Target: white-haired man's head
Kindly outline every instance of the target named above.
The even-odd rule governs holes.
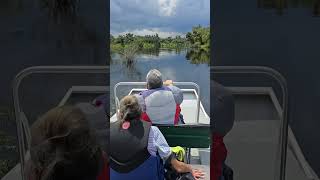
[[[148,89],[153,89],[162,87],[163,85],[162,75],[160,71],[156,69],[153,69],[149,71],[146,77],[146,80]]]

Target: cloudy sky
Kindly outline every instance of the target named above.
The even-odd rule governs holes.
[[[184,35],[186,32],[191,31],[192,27],[199,24],[207,27],[210,23],[210,0],[111,0],[110,5],[111,17],[111,22],[110,26],[111,30],[111,34],[115,36],[129,32],[139,35],[153,34],[158,33],[160,37],[164,37],[180,35]]]

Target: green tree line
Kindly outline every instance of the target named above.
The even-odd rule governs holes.
[[[210,27],[203,27],[199,25],[194,27],[193,27],[191,32],[186,33],[185,37],[179,36],[173,37],[161,38],[158,34],[141,36],[135,35],[131,33],[128,33],[124,35],[114,36],[110,35],[110,42],[111,52],[115,52],[120,54],[123,58],[127,64],[131,65],[134,61],[136,54],[140,52],[150,54],[159,53],[160,48],[176,50],[181,51],[179,50],[188,49],[187,53],[186,58],[195,64],[209,63],[210,59]]]
[[[119,35],[118,37],[110,36],[111,48],[111,50],[116,51],[116,52],[124,49],[128,47],[135,46],[140,50],[150,50],[162,48],[169,48],[171,49],[184,48],[188,47],[188,42],[187,44],[186,38],[180,37],[182,36],[177,36],[174,38],[170,37],[166,38],[160,38],[158,34],[152,35],[141,36],[133,35],[132,33],[128,33],[124,35]]]
[[[209,49],[210,43],[210,27],[204,27],[200,26],[193,27],[191,32],[188,32],[185,37],[179,36],[174,37],[160,38],[158,34],[152,35],[139,36],[131,33],[128,33],[124,35],[120,35],[116,37],[110,34],[111,50],[114,52],[124,51],[124,49],[128,48],[132,49],[132,45],[136,47],[133,49],[142,50],[150,50],[162,48],[171,49],[195,48],[202,49]]]
[[[186,35],[186,38],[189,43],[190,43],[192,48],[207,50],[209,50],[210,46],[210,27],[201,27],[200,25],[192,28],[192,32],[188,32]]]

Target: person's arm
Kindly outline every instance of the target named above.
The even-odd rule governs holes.
[[[178,161],[175,157],[170,148],[166,140],[161,132],[157,127],[153,126],[152,127],[153,135],[154,141],[153,141],[157,149],[159,155],[166,163],[170,163],[175,170],[179,173],[188,173],[188,172],[192,173],[192,174],[196,180],[200,179],[204,177],[204,173],[200,170],[194,169],[189,165],[183,162]]]
[[[179,161],[175,158],[172,158],[170,164],[171,162],[172,167],[179,173],[185,173],[190,172],[191,174],[192,170],[192,167],[189,165],[183,162]]]
[[[171,80],[167,80],[163,82],[163,85],[168,86],[172,86],[173,85],[173,81]]]
[[[167,87],[171,89],[172,93],[173,93],[176,104],[181,104],[183,101],[183,93],[181,89],[173,85],[173,81],[171,80],[166,80],[163,84],[167,86]]]
[[[168,165],[172,167],[177,173],[191,173],[193,177],[197,180],[204,178],[205,173],[204,175],[203,171],[196,169],[194,169],[189,165],[183,162],[177,160],[174,154],[171,154],[166,161],[166,164],[170,164]]]
[[[162,133],[161,132],[156,126],[152,126],[151,128],[152,132],[150,132],[151,136],[153,136],[148,138],[153,138],[148,140],[152,142],[152,143],[159,155],[163,160],[167,160],[170,156],[172,152],[171,153],[171,149]]]

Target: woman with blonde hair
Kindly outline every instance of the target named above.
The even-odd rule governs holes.
[[[125,96],[120,102],[120,108],[118,114],[118,121],[110,124],[110,168],[111,166],[110,177],[113,180],[143,179],[164,180],[164,163],[169,164],[178,173],[190,173],[193,180],[202,178],[204,174],[200,171],[192,169],[190,165],[184,163],[177,160],[172,152],[163,135],[157,127],[151,125],[151,123],[140,119],[142,111],[137,98],[134,96]]]

